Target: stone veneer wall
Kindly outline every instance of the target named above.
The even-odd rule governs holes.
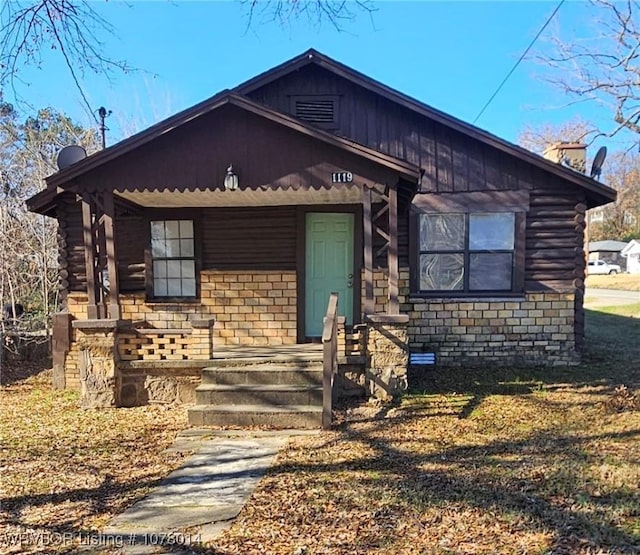
[[[383,315],[375,316],[367,316],[368,330],[367,342],[368,350],[368,361],[366,371],[366,385],[369,396],[385,399],[394,398],[403,394],[408,388],[407,378],[409,357],[407,335],[407,327],[408,319],[407,315]]]
[[[407,332],[410,352],[436,352],[438,365],[458,366],[463,364],[476,365],[496,364],[545,365],[558,365],[575,364],[579,362],[575,341],[575,293],[546,292],[526,293],[521,297],[452,299],[444,298],[415,298],[410,296],[408,268],[401,268],[400,273],[399,294],[400,312],[409,316]],[[387,290],[387,271],[375,270],[374,275],[374,291],[376,312],[382,312],[386,306]]]

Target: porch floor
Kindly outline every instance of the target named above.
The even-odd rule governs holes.
[[[322,360],[323,346],[317,343],[307,343],[303,344],[280,346],[214,346],[211,361],[231,360],[278,361],[282,361],[286,360],[294,362],[297,360],[313,361]]]

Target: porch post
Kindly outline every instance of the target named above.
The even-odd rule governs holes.
[[[364,315],[373,314],[374,310],[373,264],[373,249],[372,226],[372,190],[366,185],[364,190],[363,209],[364,245],[364,263],[365,297],[363,307]]]
[[[398,287],[399,275],[398,250],[398,220],[397,189],[390,186],[388,194],[389,200],[389,238],[388,261],[389,274],[388,281],[388,313],[391,315],[399,315]]]
[[[82,195],[82,212],[83,228],[84,250],[87,287],[87,295],[88,299],[87,314],[88,319],[95,319],[99,318],[99,292],[96,286],[96,271],[95,256],[94,233],[94,228],[91,197],[87,192]]]
[[[116,320],[120,319],[119,290],[118,277],[116,259],[116,247],[114,237],[115,232],[114,227],[115,212],[112,192],[107,192],[104,197],[104,230],[106,247],[107,263],[107,267],[109,279],[109,297],[108,301],[109,317]]]

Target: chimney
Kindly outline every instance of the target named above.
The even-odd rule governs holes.
[[[586,145],[581,143],[560,142],[549,145],[543,152],[543,157],[557,163],[562,163],[573,169],[582,173],[586,173]]]

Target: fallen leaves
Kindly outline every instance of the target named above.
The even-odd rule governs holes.
[[[619,412],[630,410],[640,410],[640,393],[636,393],[632,391],[625,385],[617,386],[610,397],[606,400],[605,405],[608,410]]]
[[[185,409],[153,406],[128,409],[84,410],[77,407],[77,393],[68,391],[51,391],[49,371],[1,388],[2,402],[0,409],[0,490],[3,498],[0,507],[0,527],[6,538],[21,538],[19,552],[42,552],[42,545],[37,543],[49,534],[56,533],[69,540],[48,548],[64,552],[70,548],[74,535],[100,530],[108,520],[142,497],[169,472],[181,463],[181,456],[164,452],[179,430],[186,427]],[[9,545],[4,545],[0,534],[0,552]]]
[[[628,396],[614,388],[624,382],[632,392],[640,386],[640,345],[627,339],[640,329],[638,320],[591,315],[589,364],[570,369],[440,369],[425,385],[426,394],[409,395],[398,406],[347,406],[336,416],[337,428],[315,436],[295,437],[288,443],[230,529],[208,547],[194,548],[196,553],[258,555],[369,555],[520,554],[539,553],[576,555],[636,553],[640,551],[640,410],[608,410],[608,399]],[[4,529],[54,530],[58,532],[99,530],[108,519],[138,499],[181,461],[163,450],[186,423],[184,410],[159,407],[94,411],[76,409],[77,395],[69,392],[50,392],[46,375],[4,387],[0,418],[0,483],[4,489],[1,514]],[[31,543],[14,553],[39,550]]]
[[[640,547],[640,413],[636,411],[607,412],[606,405],[616,382],[638,383],[640,376],[640,345],[634,345],[635,351],[616,351],[613,334],[628,348],[625,333],[634,334],[638,327],[628,328],[625,321],[596,321],[591,330],[592,357],[598,359],[597,348],[608,351],[597,363],[569,369],[442,369],[426,387],[427,394],[407,396],[399,406],[375,411],[368,406],[346,408],[337,416],[338,428],[318,437],[292,439],[232,526],[216,543],[211,553],[348,555],[545,553],[554,554],[639,553]]]

